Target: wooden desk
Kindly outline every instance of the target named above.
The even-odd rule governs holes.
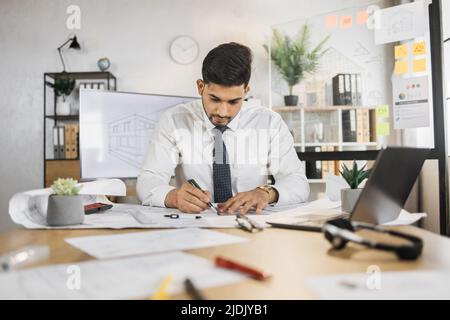
[[[216,255],[220,255],[253,265],[259,268],[271,271],[273,277],[267,281],[261,282],[250,279],[236,284],[212,288],[204,291],[205,296],[209,299],[306,299],[317,298],[306,284],[305,280],[308,276],[360,272],[365,273],[369,265],[377,265],[384,271],[440,269],[450,269],[450,239],[442,237],[424,230],[409,226],[396,228],[422,237],[424,241],[424,248],[422,256],[416,261],[410,262],[400,262],[393,254],[362,248],[358,246],[351,246],[339,253],[330,251],[330,246],[321,233],[315,233],[271,228],[259,233],[251,234],[235,229],[224,229],[219,231],[249,238],[249,242],[210,248],[191,250],[187,252],[213,260]],[[18,229],[0,235],[0,254],[13,250],[25,245],[36,244],[44,244],[50,246],[50,255],[49,259],[37,265],[44,265],[59,263],[70,263],[91,260],[91,257],[64,242],[64,238],[93,235],[149,231],[145,230],[34,230]],[[173,297],[181,299],[188,298],[183,294]]]

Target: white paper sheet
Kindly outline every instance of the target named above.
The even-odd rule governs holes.
[[[426,10],[426,3],[423,1],[416,1],[416,2],[395,6],[379,10],[375,12],[375,42],[377,45],[416,38],[424,36],[426,29],[426,18],[428,15],[428,10]]]
[[[394,123],[394,130],[421,127],[430,127],[430,116],[431,110],[429,102],[428,76],[424,76],[408,78],[394,76],[392,79],[393,91],[393,97],[394,105],[393,109]]]
[[[69,238],[65,239],[66,242],[92,256],[99,259],[119,257],[182,250],[195,249],[223,245],[241,243],[249,240],[245,238],[214,231],[192,228],[168,230],[145,232],[138,232],[115,235],[109,235]]]
[[[0,274],[0,299],[123,299],[148,298],[159,287],[163,279],[171,273],[173,280],[167,291],[172,294],[184,291],[183,284],[184,279],[188,277],[194,282],[199,289],[233,283],[246,279],[243,275],[223,269],[217,268],[208,260],[188,254],[178,252],[147,256],[101,261],[92,261],[73,264],[66,264],[56,265]],[[75,278],[80,274],[79,283]],[[76,284],[80,285],[78,290]]]
[[[52,192],[50,188],[27,191],[15,194],[9,201],[9,213],[12,220],[16,223],[22,225],[27,228],[47,228],[46,217],[48,198]],[[84,203],[90,203],[98,201],[106,202],[108,201],[104,195],[122,196],[126,195],[126,187],[123,181],[119,179],[108,179],[77,184],[81,187],[80,194],[84,196]]]
[[[409,299],[450,299],[450,275],[448,270],[438,270],[434,271],[421,271],[368,273],[339,275],[335,276],[314,277],[307,279],[307,282],[315,293],[322,299],[333,299],[338,300],[357,299],[355,300],[390,299],[400,300]]]
[[[389,226],[394,226],[409,225],[413,224],[426,217],[428,215],[425,213],[410,213],[406,210],[402,210],[399,215],[398,218],[393,221],[385,223],[382,225]]]

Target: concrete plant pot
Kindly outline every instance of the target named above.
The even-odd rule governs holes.
[[[47,224],[50,226],[63,226],[80,224],[84,222],[85,213],[84,212],[83,200],[81,195],[70,196],[66,196],[50,195],[48,199],[47,220]]]
[[[351,213],[363,189],[360,188],[356,189],[344,188],[346,189],[341,189],[341,208],[343,212]]]

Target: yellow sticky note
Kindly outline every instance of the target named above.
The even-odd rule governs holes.
[[[406,58],[408,54],[408,50],[407,45],[399,45],[395,46],[395,59],[397,59]]]
[[[394,71],[396,75],[400,75],[404,74],[408,72],[408,61],[406,60],[395,61],[395,69]]]
[[[376,126],[376,132],[377,136],[386,136],[390,134],[390,126],[388,122],[378,122]]]
[[[376,117],[379,118],[388,118],[389,116],[389,105],[381,105],[376,107]]]
[[[412,49],[413,55],[423,55],[427,52],[426,51],[425,41],[423,41],[419,42],[413,43],[413,47]]]
[[[413,60],[413,72],[425,72],[426,70],[426,59],[415,59],[417,60]]]

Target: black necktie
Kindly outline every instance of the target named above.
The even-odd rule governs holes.
[[[230,169],[226,147],[223,141],[222,135],[224,131],[229,128],[225,126],[223,127],[216,126],[213,130],[215,138],[213,153],[213,174],[214,196],[214,203],[222,203],[226,201],[232,197],[231,178]]]

